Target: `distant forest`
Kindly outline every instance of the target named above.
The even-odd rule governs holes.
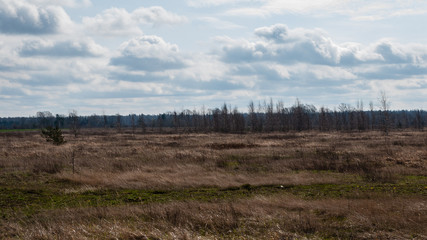
[[[318,109],[312,105],[303,104],[297,99],[293,106],[286,108],[281,100],[276,103],[272,101],[255,104],[251,101],[248,106],[247,112],[241,112],[235,107],[225,104],[219,108],[210,109],[174,111],[156,115],[133,114],[127,115],[101,115],[79,116],[76,111],[70,112],[68,116],[58,114],[54,115],[49,112],[39,112],[33,117],[18,117],[0,118],[0,129],[36,129],[56,126],[63,129],[69,129],[75,132],[82,128],[114,128],[120,131],[126,129],[135,132],[210,132],[237,133],[251,132],[298,131],[314,130],[325,131],[358,131],[379,130],[387,132],[393,129],[414,129],[423,130],[427,121],[427,112],[423,110],[408,110],[390,111],[388,102],[384,99],[379,110],[374,108],[371,101],[368,110],[364,110],[363,103],[359,102],[356,107],[346,104],[341,104],[332,110],[322,107]]]

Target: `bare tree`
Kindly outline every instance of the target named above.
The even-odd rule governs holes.
[[[101,121],[100,117],[98,115],[94,114],[93,114],[87,118],[88,122],[88,127],[91,128],[96,128],[100,125]]]
[[[147,132],[146,131],[146,125],[144,119],[144,114],[140,114],[138,120],[138,124],[141,128],[143,133]]]
[[[231,113],[231,117],[232,125],[231,123],[232,132],[243,133],[245,129],[245,121],[243,116],[238,110],[236,106]]]
[[[116,115],[116,128],[119,133],[121,133],[121,116],[118,112]]]
[[[421,131],[425,130],[424,129],[424,121],[422,117],[422,111],[420,110],[415,110],[415,117],[414,124],[415,128],[416,128]]]
[[[65,121],[65,117],[64,115],[56,114],[55,119],[54,125],[59,128],[63,128],[64,126]]]
[[[285,131],[285,126],[286,118],[285,120],[286,115],[283,101],[279,100],[276,104],[276,119],[278,127],[278,130],[283,131]]]
[[[357,102],[357,108],[358,114],[357,118],[358,126],[358,130],[361,131],[366,130],[366,116],[365,112],[363,108],[364,108],[363,101],[361,100]]]
[[[270,98],[270,100],[268,104],[265,102],[264,102],[266,118],[265,129],[267,132],[271,132],[274,131],[275,125],[274,111],[274,107],[272,98]]]
[[[131,124],[132,134],[135,134],[136,124],[136,115],[134,114],[130,114],[130,118]]]
[[[212,110],[211,109],[212,113],[211,113],[213,120],[213,129],[215,132],[219,132],[221,128],[220,129],[221,124],[219,123],[221,123],[220,118],[221,110],[217,108],[216,108]]]
[[[165,114],[159,114],[156,120],[156,124],[158,128],[159,133],[160,132],[163,132],[163,127],[166,116]]]
[[[193,109],[192,114],[193,129],[196,131],[200,131],[202,128],[202,120],[201,116],[196,109]]]
[[[79,132],[80,127],[79,122],[79,118],[76,110],[72,110],[69,114],[70,128],[71,132],[73,133],[76,138]]]
[[[329,131],[329,124],[327,116],[329,110],[322,106],[320,109],[319,118],[319,130],[322,131]]]
[[[45,112],[37,112],[36,116],[38,121],[39,128],[41,129],[45,128],[49,126],[52,126],[52,122],[54,118],[52,113],[48,111],[43,111]]]
[[[375,123],[376,119],[374,109],[374,105],[372,101],[371,100],[369,104],[370,108],[370,113],[371,129],[372,131],[375,127]]]
[[[251,101],[248,106],[249,118],[250,125],[251,127],[251,131],[254,132],[257,130],[258,121],[257,114],[255,111],[255,107],[253,101]]]
[[[224,132],[229,132],[230,130],[229,110],[227,107],[226,103],[225,102],[221,110],[221,131]]]
[[[304,108],[298,98],[297,97],[295,104],[292,108],[293,127],[294,130],[300,131],[304,130]]]
[[[187,132],[191,132],[192,124],[192,111],[188,109],[186,109],[181,112],[180,116],[184,123],[185,129]]]
[[[202,112],[201,112],[203,120],[201,121],[203,121],[202,126],[203,131],[206,132],[208,129],[208,117],[206,115],[206,110],[204,104],[202,107]]]
[[[384,133],[387,136],[389,134],[390,122],[390,113],[389,115],[390,107],[390,103],[385,91],[381,91],[379,100],[380,104],[381,114],[381,121],[382,129]]]
[[[340,130],[349,130],[350,121],[349,120],[349,114],[351,107],[351,106],[345,103],[341,103],[338,107],[338,108],[340,112],[340,121],[342,129]]]
[[[174,111],[173,114],[173,123],[172,121],[173,127],[174,129],[177,134],[179,127],[180,129],[180,123],[178,115],[176,111]]]
[[[262,132],[264,127],[265,119],[265,109],[261,103],[262,102],[258,102],[258,106],[256,114],[257,116],[257,125],[256,127],[257,131]],[[263,102],[265,103],[265,101]],[[263,105],[265,106],[265,104]]]
[[[108,119],[106,115],[104,111],[103,113],[103,125],[104,129],[107,128],[108,120]]]

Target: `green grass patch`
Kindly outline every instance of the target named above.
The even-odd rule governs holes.
[[[418,183],[412,184],[407,182],[396,184],[327,184],[299,185],[265,185],[255,186],[246,184],[239,187],[219,188],[212,187],[174,190],[153,190],[131,189],[103,189],[84,191],[77,191],[66,192],[58,188],[43,188],[32,189],[24,186],[20,188],[8,186],[0,188],[0,216],[7,219],[9,214],[15,212],[22,212],[26,215],[31,215],[43,209],[53,209],[62,208],[111,206],[131,204],[160,203],[176,201],[183,201],[192,200],[205,202],[232,199],[252,197],[256,195],[291,194],[307,199],[336,198],[369,198],[373,196],[407,196],[405,195],[427,196],[427,185]]]
[[[427,185],[418,183],[412,184],[389,184],[373,183],[371,184],[345,184],[341,185],[337,184],[326,184],[304,185],[293,186],[289,190],[292,194],[305,198],[313,199],[322,198],[346,198],[350,199],[367,198],[375,196],[403,196],[410,195],[427,196]]]
[[[384,183],[366,182],[359,180],[341,184],[282,185],[253,185],[247,184],[226,188],[208,187],[177,189],[158,189],[154,190],[138,189],[96,189],[88,190],[83,186],[71,181],[58,179],[49,174],[37,174],[29,172],[13,172],[11,173],[0,173],[0,218],[8,219],[17,212],[26,215],[32,215],[45,209],[112,206],[134,204],[159,203],[190,200],[194,201],[209,202],[252,197],[258,195],[267,196],[277,194],[291,194],[304,199],[320,199],[335,198],[358,199],[394,196],[416,196],[427,197],[427,176],[406,176],[396,183]]]
[[[39,129],[0,129],[0,133],[16,132],[26,132],[39,131]]]

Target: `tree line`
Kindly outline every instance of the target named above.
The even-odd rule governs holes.
[[[187,110],[169,112],[155,115],[134,114],[124,115],[99,115],[81,116],[74,110],[67,115],[53,114],[47,111],[37,112],[36,116],[28,117],[0,118],[0,129],[41,129],[51,126],[68,129],[77,136],[79,129],[84,128],[113,128],[120,132],[125,129],[134,132],[216,132],[229,133],[289,131],[305,131],[309,130],[330,131],[359,131],[380,130],[386,133],[392,129],[414,129],[423,130],[427,121],[427,112],[423,110],[408,110],[390,111],[387,97],[382,96],[379,109],[375,109],[371,101],[368,110],[364,108],[363,102],[359,102],[354,106],[343,103],[333,109],[322,107],[318,109],[314,105],[304,104],[297,99],[293,105],[286,108],[281,100],[275,103],[271,100],[255,103],[251,101],[248,105],[247,112],[240,112],[237,107],[232,107],[224,103],[220,108],[193,110]]]

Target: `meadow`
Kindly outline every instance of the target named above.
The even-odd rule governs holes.
[[[210,133],[134,133],[130,130],[119,133],[112,129],[82,129],[77,137],[68,132],[64,132],[66,143],[58,146],[45,141],[38,131],[0,131],[0,239],[427,239],[427,132],[407,130],[390,132],[388,136],[379,131],[357,132],[321,132],[317,131],[232,134]]]

